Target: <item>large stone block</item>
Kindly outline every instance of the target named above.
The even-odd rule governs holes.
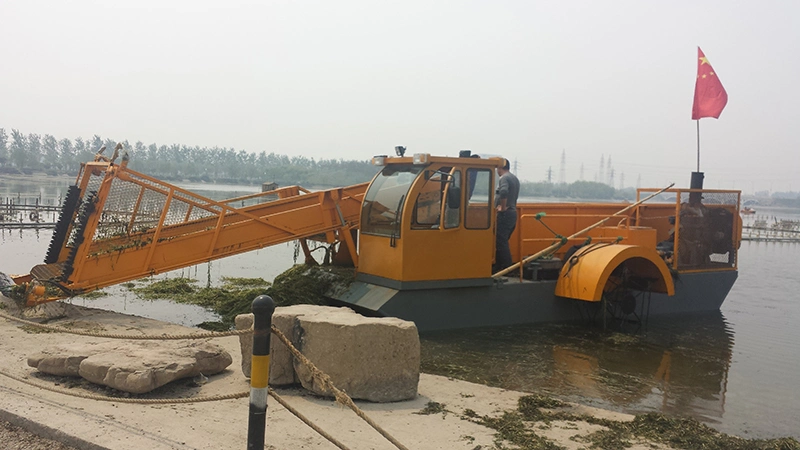
[[[362,399],[377,402],[399,401],[415,398],[419,381],[420,347],[417,329],[414,323],[395,318],[369,318],[354,314],[337,313],[330,315],[312,315],[298,316],[295,344],[307,358],[313,362],[320,370],[329,375],[334,385],[355,399]],[[306,367],[295,360],[295,371],[304,388],[321,395],[332,394],[317,382]]]
[[[286,336],[291,342],[296,343],[297,326],[296,321],[299,316],[344,314],[357,315],[350,309],[325,306],[309,305],[302,304],[276,308],[272,318],[272,324]],[[289,350],[275,335],[271,335],[270,348],[270,372],[269,383],[276,386],[300,383],[294,371],[293,358]],[[252,335],[239,335],[240,345],[242,353],[242,370],[244,375],[249,378],[251,371],[252,347]],[[235,326],[238,330],[253,328],[253,314],[245,314],[235,317]]]
[[[242,335],[238,335],[242,357],[241,365],[242,371],[246,378],[250,378],[251,370],[252,353],[253,345],[253,338],[252,334],[246,334]],[[234,320],[235,330],[245,330],[253,327],[254,319],[254,315],[252,313],[237,315]]]
[[[131,393],[147,393],[174,380],[200,375],[210,375],[220,372],[232,363],[231,355],[217,345],[207,342],[133,341],[131,342],[111,342],[99,344],[85,344],[63,345],[47,349],[28,358],[28,364],[43,372],[59,375],[78,375],[94,383],[101,384]]]
[[[103,343],[67,344],[50,347],[28,357],[27,364],[31,367],[37,368],[40,372],[61,376],[80,376],[79,371],[80,363],[90,356],[101,353],[114,351],[119,345],[118,343],[112,343],[107,342]]]
[[[321,370],[329,375],[336,386],[344,390],[353,398],[381,402],[405,400],[416,397],[419,378],[420,346],[416,326],[411,322],[393,318],[368,318],[360,315],[348,308],[308,305],[296,305],[276,308],[272,323],[310,360]],[[273,334],[270,349],[270,384],[277,385],[300,383],[307,389],[320,395],[332,395],[310,377],[310,371],[293,358],[287,348]],[[240,336],[243,374],[249,377],[251,367],[252,335]],[[252,327],[253,319],[252,314],[236,316],[236,329],[246,329]]]

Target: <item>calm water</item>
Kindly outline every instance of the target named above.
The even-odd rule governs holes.
[[[800,403],[794,397],[795,387],[800,381],[800,279],[797,262],[800,255],[799,244],[743,242],[740,252],[739,279],[719,313],[648,321],[648,327],[633,335],[582,326],[560,325],[519,326],[422,335],[423,368],[428,372],[451,373],[465,379],[518,390],[550,393],[564,399],[631,413],[655,411],[696,417],[721,431],[747,437],[800,436]],[[270,280],[293,264],[294,245],[282,245],[163,275],[170,277],[185,275],[206,282],[216,283],[221,276],[260,277]],[[190,325],[216,318],[202,308],[161,301],[143,301],[123,287],[108,288],[109,296],[91,300],[75,298],[72,302]],[[51,230],[0,230],[0,272],[26,273],[43,259],[51,236]],[[57,197],[65,190],[65,186],[0,181],[0,198],[18,195]],[[254,192],[254,188],[223,187],[215,191],[204,184],[202,194],[222,198]],[[769,214],[785,219],[800,219],[800,211],[759,209],[759,214]]]

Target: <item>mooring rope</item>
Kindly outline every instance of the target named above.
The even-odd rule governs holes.
[[[65,388],[59,388],[32,381],[26,378],[13,375],[0,369],[0,374],[21,383],[42,389],[74,397],[100,401],[135,404],[181,404],[205,402],[244,398],[250,396],[248,391],[229,394],[224,394],[209,396],[186,398],[154,399],[145,399],[118,397],[114,397],[76,392],[71,391]],[[269,394],[285,408],[308,426],[342,450],[349,450],[347,447],[313,423],[301,413],[292,407],[279,395],[271,388],[269,388]]]
[[[295,358],[308,368],[313,378],[334,394],[336,402],[348,407],[400,450],[409,450],[364,413],[345,392],[340,390],[334,385],[329,376],[320,370],[298,350],[278,328],[273,324],[271,330],[289,350]],[[138,404],[175,404],[204,402],[249,397],[249,392],[243,392],[202,397],[163,399],[138,399],[119,397],[112,397],[93,394],[77,393],[64,389],[33,382],[0,370],[0,374],[25,384],[66,395],[94,400]],[[0,317],[23,324],[56,332],[114,339],[159,340],[197,339],[251,334],[254,329],[238,330],[233,330],[226,332],[210,332],[179,335],[130,335],[103,333],[75,330],[57,326],[42,324],[11,316],[0,311]],[[270,388],[268,393],[289,411],[322,436],[341,449],[348,450],[345,446],[322,430],[289,405]]]
[[[171,398],[149,399],[118,397],[114,397],[88,393],[74,392],[68,389],[48,385],[32,381],[28,379],[11,374],[0,369],[0,374],[7,377],[22,383],[42,389],[70,396],[100,401],[139,404],[180,404],[206,402],[213,401],[244,398],[249,396],[249,391],[240,392],[229,394],[223,394],[186,398]]]
[[[301,413],[288,404],[288,403],[271,388],[268,388],[269,395],[273,397],[277,401],[285,408],[308,426],[342,450],[350,450],[346,446],[337,440],[319,427]]]
[[[405,446],[398,441],[370,418],[353,402],[352,398],[343,391],[339,390],[332,382],[329,376],[320,370],[309,360],[295,348],[285,335],[274,325],[272,325],[272,333],[278,337],[287,347],[295,358],[309,369],[313,378],[321,383],[326,388],[333,393],[337,402],[348,407],[400,450],[409,450]]]
[[[253,329],[239,330],[233,330],[222,332],[215,332],[211,331],[182,334],[141,335],[106,333],[71,329],[53,325],[43,324],[27,320],[12,316],[0,311],[0,317],[16,322],[31,326],[56,332],[103,338],[118,339],[143,340],[173,340],[202,339],[252,334]]]

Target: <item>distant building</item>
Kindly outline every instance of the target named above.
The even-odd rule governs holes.
[[[263,183],[262,184],[262,192],[266,192],[274,190],[278,188],[279,187],[277,183],[273,182],[265,182]]]

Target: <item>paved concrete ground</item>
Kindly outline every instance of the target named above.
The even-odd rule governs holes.
[[[6,417],[21,418],[38,427],[34,432],[81,448],[126,449],[166,449],[245,448],[247,443],[248,398],[191,404],[143,405],[96,401],[47,391],[0,376],[0,409]],[[514,408],[518,393],[507,393],[498,397],[492,388],[423,375],[417,400],[385,404],[359,403],[366,413],[409,448],[473,448],[477,445],[492,443],[493,431],[450,415],[447,419],[416,414],[430,401],[440,401],[454,389],[465,394],[483,397],[488,408],[495,408],[499,402]],[[87,389],[85,384],[40,374],[26,365],[27,356],[56,343],[97,341],[101,338],[55,333],[42,333],[0,318],[0,368],[16,376],[21,376],[40,383],[59,384],[76,392],[98,393],[96,389]],[[392,445],[351,411],[336,404],[332,400],[312,396],[300,388],[279,389],[289,403],[350,448],[386,448]],[[57,303],[47,305],[46,315],[59,318],[48,323],[75,328],[116,333],[143,334],[184,333],[195,330],[143,318]],[[240,369],[241,358],[237,336],[212,340],[233,354],[234,362],[225,372],[211,377],[201,387],[189,380],[171,383],[143,397],[168,397],[205,396],[249,391],[249,384]],[[269,402],[267,433],[268,448],[282,449],[301,448],[335,448],[271,398]],[[420,429],[431,429],[431,433],[420,433]],[[8,302],[4,312],[11,312]],[[475,439],[462,439],[467,434]]]
[[[43,390],[0,375],[0,418],[23,426],[39,435],[83,449],[146,450],[175,449],[242,449],[247,447],[247,425],[249,400],[245,398],[193,404],[141,405],[91,400]],[[358,402],[359,406],[375,421],[410,449],[494,449],[495,431],[460,417],[463,411],[470,409],[481,415],[496,415],[516,408],[517,399],[524,394],[425,374],[421,374],[418,397],[410,401],[383,404]],[[328,399],[316,397],[299,388],[277,389],[288,403],[351,449],[379,449],[394,448],[388,441],[350,410]],[[0,318],[0,370],[41,383],[58,384],[75,392],[97,393],[98,389],[69,379],[42,376],[26,365],[27,356],[56,343],[83,341],[90,342],[100,338],[53,333],[41,333]],[[59,318],[48,323],[64,326],[114,333],[142,334],[185,333],[188,329],[176,325],[104,311],[54,303],[47,306],[45,314]],[[210,377],[202,386],[189,380],[173,382],[143,397],[193,397],[249,391],[249,384],[240,369],[241,358],[237,336],[213,339],[232,354],[234,362],[226,371]],[[271,398],[269,402],[266,436],[267,449],[331,449],[336,448]],[[569,439],[573,435],[595,431],[592,427],[579,430],[574,423],[562,427],[554,426],[546,432],[549,438],[570,449],[583,445]],[[418,414],[430,402],[443,403],[451,413],[424,415]],[[607,412],[598,413],[616,419],[631,417]],[[6,301],[3,311],[10,313],[14,306]]]
[[[0,420],[0,440],[4,450],[78,450],[76,448],[51,439],[43,438],[36,434],[5,421]]]

